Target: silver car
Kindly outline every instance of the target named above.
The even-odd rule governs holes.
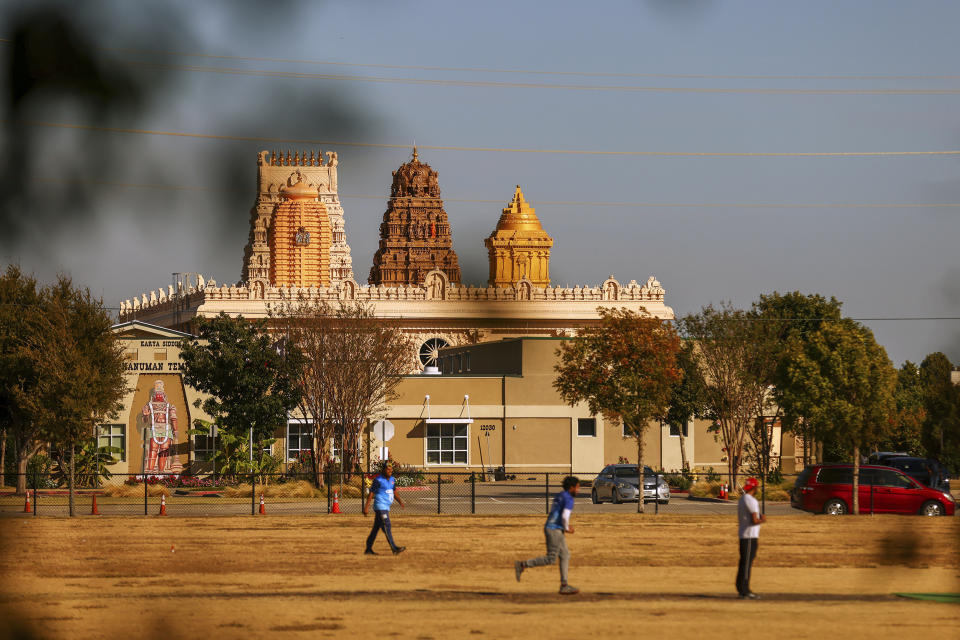
[[[615,504],[627,501],[634,501],[638,499],[639,491],[639,479],[636,465],[624,464],[617,464],[606,466],[594,480],[591,494],[592,502],[596,504],[609,500]],[[661,504],[668,504],[670,497],[669,485],[662,474],[658,478],[651,469],[644,466],[644,502],[656,500]]]

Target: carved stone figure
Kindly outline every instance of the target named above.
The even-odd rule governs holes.
[[[167,399],[163,381],[156,380],[150,395],[150,400],[143,407],[141,413],[147,428],[148,440],[148,453],[144,468],[145,473],[161,473],[178,472],[182,469],[182,465],[174,455],[174,449],[177,439],[177,416],[176,409]]]

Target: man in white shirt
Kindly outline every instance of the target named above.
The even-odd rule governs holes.
[[[750,577],[752,564],[756,556],[757,550],[760,525],[766,521],[766,517],[760,513],[759,503],[753,495],[759,485],[758,479],[751,477],[744,483],[743,492],[738,502],[739,540],[739,561],[736,586],[740,599],[756,599],[760,597],[750,590]]]

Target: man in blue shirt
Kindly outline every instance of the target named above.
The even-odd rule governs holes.
[[[362,511],[364,516],[368,514],[371,501],[374,503],[375,519],[372,530],[367,539],[365,554],[370,555],[376,555],[372,548],[378,533],[382,528],[394,554],[398,554],[404,551],[405,547],[396,545],[392,537],[389,511],[394,500],[399,503],[401,507],[405,509],[405,504],[395,493],[395,480],[392,476],[393,470],[392,464],[387,462],[379,475],[374,478],[373,482]]]
[[[517,581],[520,581],[522,572],[528,568],[553,564],[559,556],[559,564],[561,583],[559,593],[566,595],[576,594],[580,591],[567,583],[570,554],[565,541],[565,533],[573,534],[574,530],[569,521],[574,505],[574,501],[579,485],[579,479],[574,476],[566,476],[562,482],[563,490],[555,496],[552,506],[544,527],[547,551],[546,555],[524,561],[515,561],[515,573]]]

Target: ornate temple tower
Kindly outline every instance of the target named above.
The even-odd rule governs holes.
[[[461,277],[457,256],[453,250],[449,222],[441,200],[437,173],[428,165],[419,161],[417,150],[414,146],[412,160],[402,165],[393,174],[391,197],[380,228],[380,242],[369,277],[369,284],[395,287],[411,285],[421,286],[427,273],[435,268],[445,272],[451,285],[459,285]]]
[[[276,210],[284,200],[282,191],[285,186],[290,187],[302,179],[305,185],[313,190],[313,198],[325,208],[330,230],[328,276],[322,277],[318,274],[315,279],[333,286],[353,279],[352,262],[350,247],[346,242],[343,210],[339,200],[337,183],[338,161],[336,152],[277,152],[261,151],[258,155],[258,191],[256,201],[251,211],[249,238],[244,253],[242,281],[251,286],[259,281],[261,288],[270,283],[273,272],[271,259],[272,253],[268,240]],[[318,240],[311,233],[311,243]]]
[[[306,185],[303,177],[298,171],[296,184],[280,189],[285,201],[276,207],[268,235],[270,265],[269,282],[273,286],[316,287],[330,286],[330,253],[332,237],[330,221],[324,205],[317,200],[318,196],[317,190]]]
[[[518,184],[511,203],[503,210],[495,230],[485,241],[489,256],[489,277],[488,286],[497,287],[509,287],[514,285],[522,278],[528,279],[534,287],[541,288],[550,287],[549,260],[553,240],[543,229],[534,209],[525,200]]]

